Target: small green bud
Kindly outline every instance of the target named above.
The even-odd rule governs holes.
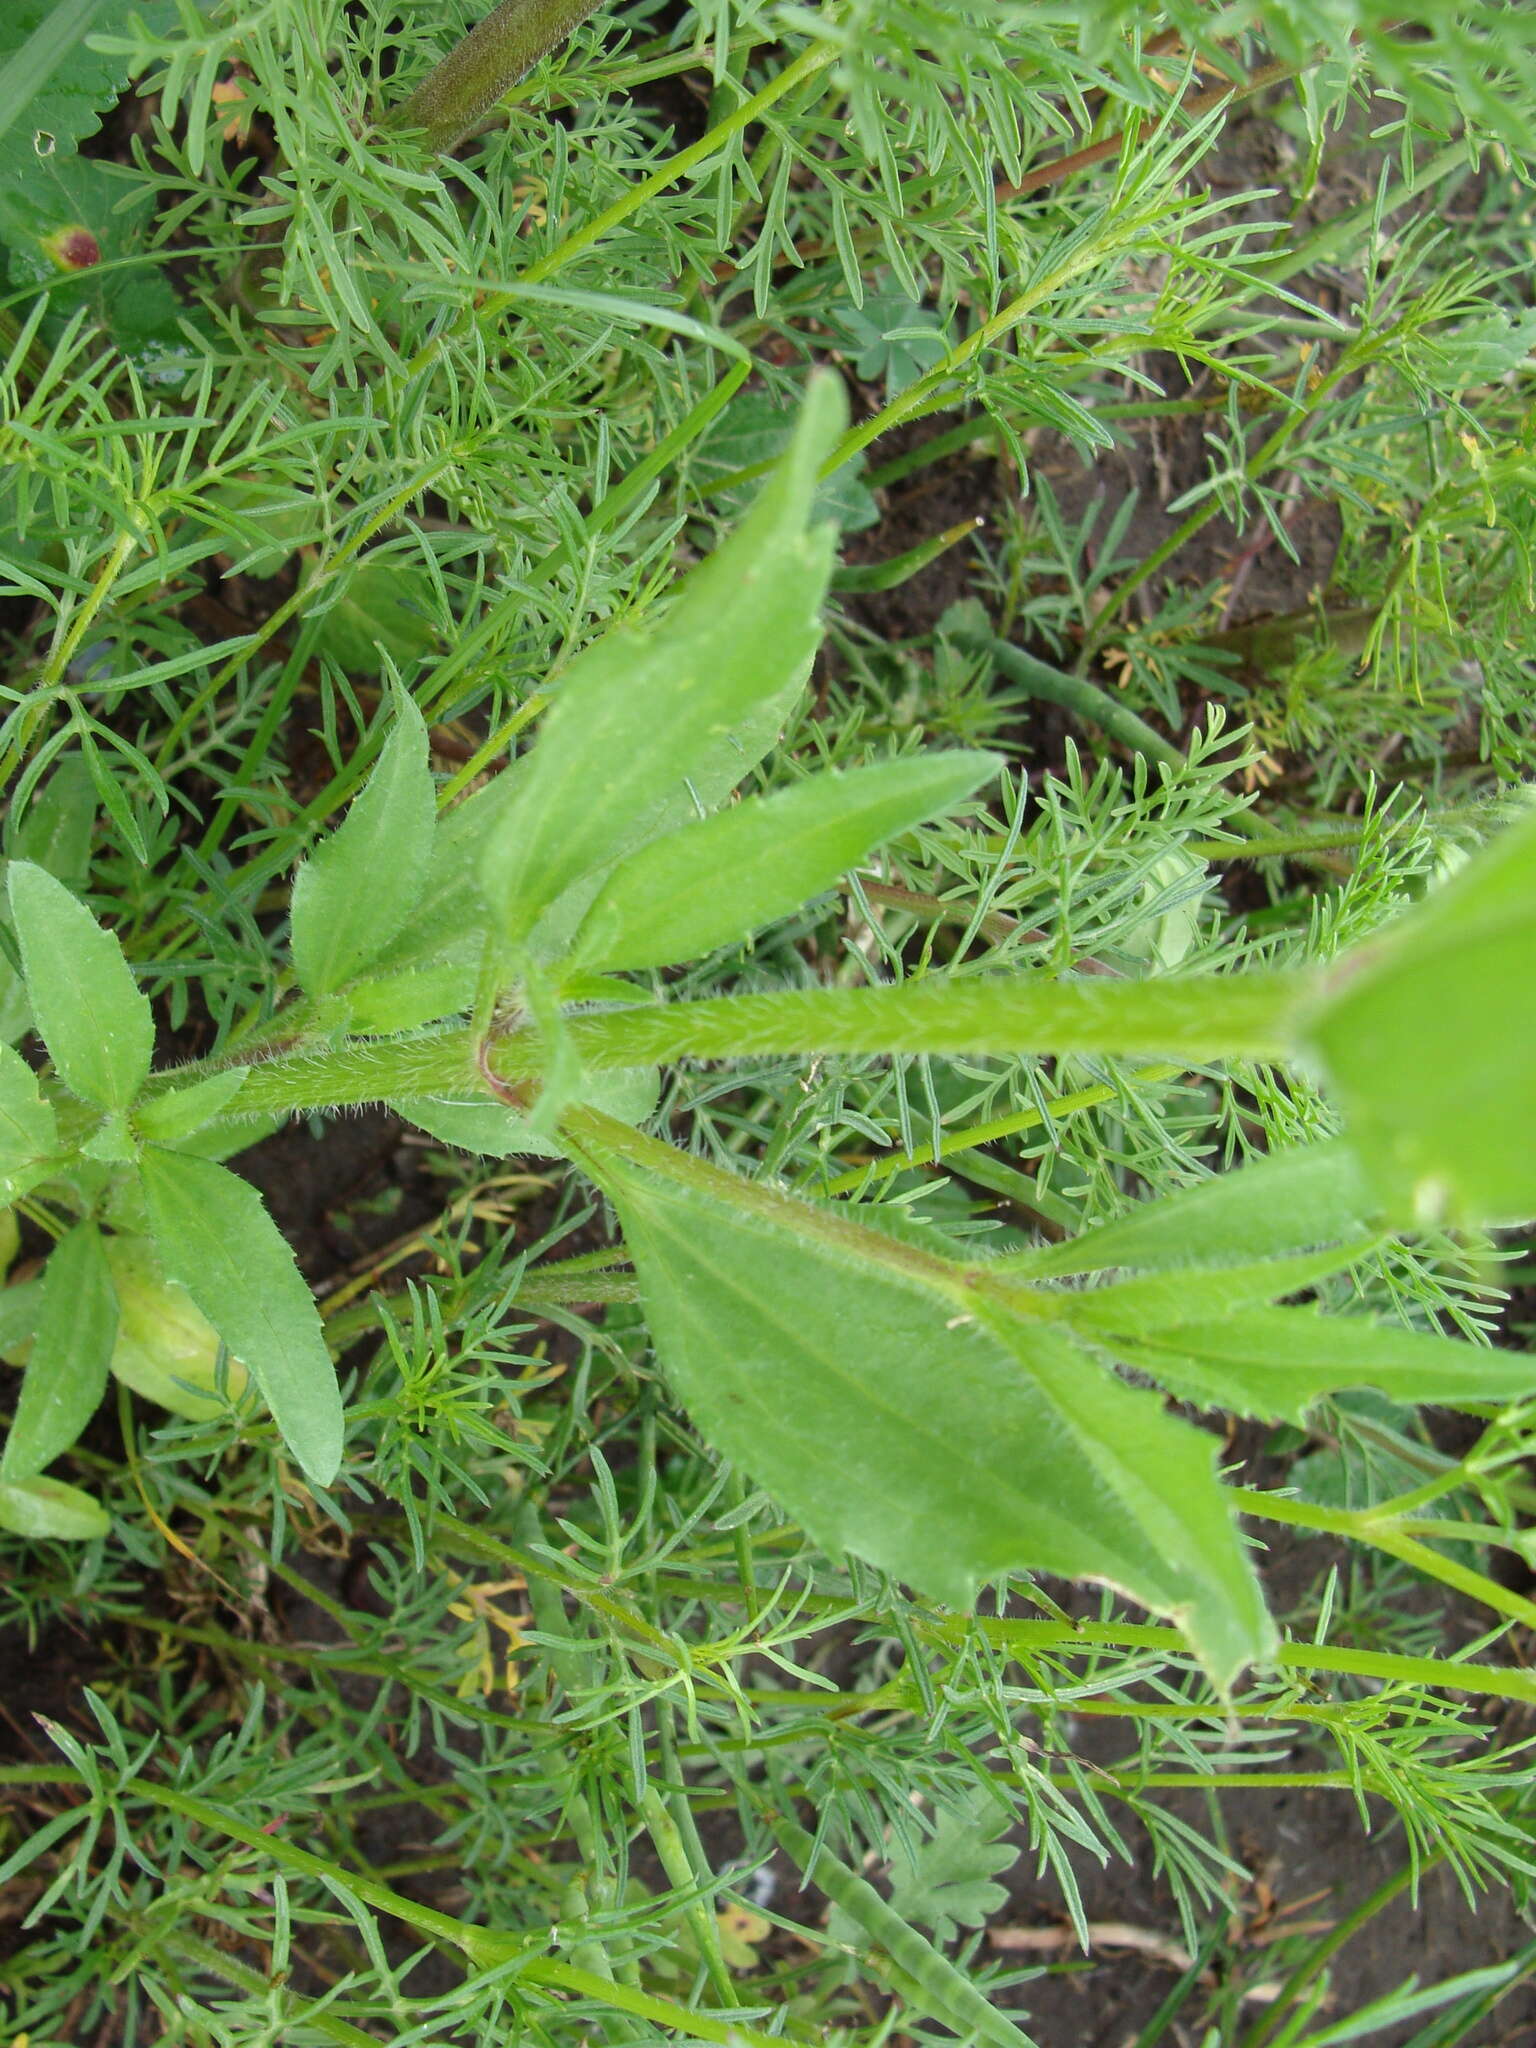
[[[105,1240],[106,1254],[119,1301],[118,1338],[109,1364],[114,1375],[138,1393],[178,1415],[199,1422],[223,1411],[214,1393],[220,1339],[184,1288],[165,1277],[150,1238],[114,1234]],[[232,1359],[226,1371],[230,1396],[238,1399],[248,1382],[245,1368]],[[205,1397],[177,1382],[209,1390]]]

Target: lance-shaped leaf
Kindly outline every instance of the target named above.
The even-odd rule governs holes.
[[[352,996],[353,1027],[368,1030],[406,1029],[471,1006],[491,921],[482,882],[488,848],[517,831],[520,800],[535,758],[529,753],[447,813],[438,823],[425,888],[408,925]],[[770,751],[804,690],[810,666],[809,656],[776,693],[751,707],[737,722],[716,732],[686,772],[679,764],[665,794],[654,806],[632,817],[612,851],[612,859],[717,807]],[[531,942],[542,959],[563,954],[611,859],[578,880],[542,915]]]
[[[34,1477],[77,1440],[101,1401],[117,1331],[118,1306],[99,1231],[93,1223],[79,1223],[59,1241],[47,1261],[36,1328],[12,1427],[0,1459],[0,1481],[17,1485]]]
[[[823,1548],[852,1551],[940,1600],[967,1605],[983,1582],[1026,1568],[1106,1581],[1181,1625],[1218,1686],[1270,1649],[1273,1634],[1214,1469],[1215,1441],[1167,1413],[1159,1397],[1121,1382],[1059,1328],[1030,1319],[970,1269],[692,1160],[674,1162],[667,1148],[582,1111],[569,1117],[563,1132],[620,1213],[662,1367],[705,1436],[778,1498]]]
[[[1223,1317],[1300,1292],[1353,1264],[1381,1240],[1368,1236],[1329,1247],[1246,1264],[1184,1268],[1129,1278],[1105,1286],[1047,1296],[1064,1320],[1080,1331],[1110,1331],[1135,1337],[1148,1330]]]
[[[395,722],[367,784],[338,829],[314,851],[295,878],[291,907],[292,949],[299,980],[309,996],[323,996],[343,986],[387,949],[405,926],[420,897],[429,866],[435,823],[435,799],[426,726],[414,702],[403,691],[397,694]]]
[[[1308,1247],[1368,1235],[1377,1206],[1351,1147],[1343,1139],[1282,1151],[1239,1169],[1136,1205],[1122,1216],[1060,1244],[1009,1257],[1008,1266],[1033,1278],[1125,1268],[1148,1272],[1275,1258]]]
[[[201,1158],[149,1148],[140,1160],[140,1177],[151,1228],[166,1274],[184,1287],[229,1350],[252,1374],[286,1443],[313,1484],[329,1485],[340,1465],[343,1425],[339,1390],[314,1301],[285,1242],[254,1188],[224,1168]]]
[[[10,1203],[38,1177],[33,1170],[53,1153],[58,1143],[54,1110],[42,1097],[36,1076],[18,1052],[8,1045],[0,1045],[0,1203]]]
[[[101,1505],[80,1489],[52,1479],[37,1477],[17,1484],[0,1483],[0,1527],[31,1540],[91,1541],[106,1536],[111,1522]]]
[[[773,796],[754,797],[651,843],[625,859],[606,880],[578,932],[572,951],[575,966],[632,969],[676,964],[747,936],[827,889],[879,844],[927,818],[952,808],[998,771],[1001,757],[984,752],[949,752],[874,765],[843,774],[827,771]]]
[[[1536,1392],[1536,1365],[1526,1356],[1434,1333],[1399,1329],[1362,1318],[1326,1315],[1313,1308],[1250,1308],[1225,1317],[1153,1329],[1133,1342],[1119,1336],[1107,1340],[1119,1357],[1148,1371],[1176,1394],[1201,1405],[1272,1420],[1302,1421],[1309,1406],[1325,1393],[1370,1385],[1405,1403],[1519,1400]]]
[[[27,808],[16,830],[14,854],[45,869],[72,890],[84,886],[88,878],[97,801],[95,784],[83,754],[67,754]]]
[[[15,860],[8,871],[8,891],[34,1020],[62,1080],[80,1098],[106,1109],[126,1109],[150,1072],[154,1030],[150,1004],[138,987],[116,938],[99,926],[88,910],[53,876],[35,864]]]
[[[841,385],[828,378],[813,381],[790,449],[747,520],[718,552],[690,573],[668,615],[654,629],[615,628],[576,658],[559,683],[520,781],[517,803],[483,856],[482,886],[503,931],[514,941],[529,936],[544,910],[579,879],[608,863],[720,739],[755,707],[781,694],[802,673],[820,638],[819,608],[830,576],[832,529],[807,530],[819,467],[846,414]]]
[[[172,1090],[138,1106],[133,1122],[140,1137],[165,1144],[178,1144],[203,1129],[227,1111],[245,1083],[249,1069],[241,1067],[221,1069],[183,1087]]]
[[[1531,1052],[1536,1012],[1536,813],[1492,842],[1448,883],[1382,936],[1344,955],[1328,978],[1328,993],[1305,1027],[1346,1113],[1347,1130],[1378,1199],[1400,1225],[1434,1222],[1517,1223],[1536,1217],[1536,1061]]]

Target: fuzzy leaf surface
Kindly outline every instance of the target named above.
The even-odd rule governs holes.
[[[1377,1197],[1396,1222],[1409,1226],[1446,1219],[1462,1223],[1513,1224],[1536,1217],[1536,1059],[1532,1055],[1532,1021],[1536,1016],[1536,811],[1490,843],[1453,878],[1386,933],[1346,954],[1329,977],[1329,993],[1305,1029],[1344,1108],[1350,1137]]]
[[[1403,1403],[1517,1400],[1536,1392],[1536,1365],[1527,1357],[1436,1333],[1405,1330],[1360,1317],[1331,1315],[1309,1307],[1260,1308],[1149,1330],[1133,1342],[1119,1336],[1109,1340],[1117,1356],[1148,1371],[1178,1396],[1226,1412],[1300,1423],[1317,1398],[1339,1390],[1370,1386]]]
[[[46,1263],[38,1320],[12,1426],[0,1459],[0,1481],[17,1485],[33,1478],[77,1440],[101,1402],[117,1328],[118,1306],[99,1231],[93,1223],[80,1223],[59,1240]]]
[[[1060,1244],[1010,1258],[1009,1265],[1035,1277],[1062,1276],[1120,1267],[1148,1272],[1264,1260],[1369,1232],[1376,1205],[1354,1152],[1342,1139],[1283,1151],[1246,1166],[1135,1206],[1125,1215]]]
[[[9,1202],[33,1183],[27,1169],[52,1155],[57,1145],[56,1117],[50,1104],[43,1100],[36,1075],[21,1055],[8,1045],[0,1045],[0,1202]]]
[[[714,555],[689,574],[665,619],[653,629],[614,629],[578,656],[562,679],[535,742],[511,817],[486,850],[481,871],[485,893],[503,931],[515,942],[529,937],[543,912],[577,880],[612,861],[641,821],[668,797],[718,739],[798,677],[820,640],[819,608],[831,574],[831,530],[806,530],[818,472],[846,413],[840,384],[827,379],[812,381],[791,447],[746,521]]]
[[[622,861],[605,883],[576,936],[572,957],[577,966],[632,969],[676,964],[743,938],[829,888],[875,847],[927,818],[954,807],[999,769],[1000,756],[957,751],[869,766],[842,774],[828,770],[773,796],[753,797],[649,844]]]
[[[354,1024],[365,1030],[406,1028],[471,1006],[491,917],[482,882],[488,849],[502,836],[516,832],[518,810],[534,757],[529,753],[440,818],[425,886],[409,924],[353,995]],[[614,858],[717,807],[770,751],[804,691],[810,668],[809,656],[775,695],[752,707],[739,722],[715,735],[689,773],[678,770],[660,800],[630,821],[614,851]],[[547,909],[533,933],[533,949],[543,959],[562,954],[601,884],[607,862],[578,881]]]
[[[343,1423],[339,1390],[313,1297],[294,1263],[293,1255],[254,1188],[221,1166],[187,1155],[152,1148],[141,1157],[139,1172],[152,1232],[167,1276],[183,1286],[229,1350],[251,1372],[283,1437],[312,1483],[328,1486],[340,1465]]]
[[[986,1581],[1029,1567],[1108,1582],[1181,1625],[1219,1686],[1269,1650],[1273,1634],[1214,1470],[1214,1441],[1166,1412],[1159,1397],[1119,1381],[1060,1329],[1002,1310],[972,1282],[973,1272],[784,1196],[689,1163],[686,1182],[650,1166],[666,1149],[577,1116],[565,1132],[620,1214],[657,1350],[670,1382],[706,1437],[775,1496],[824,1549],[854,1552],[939,1600],[964,1607]]]
[[[444,1143],[494,1159],[525,1155],[548,1157],[566,1157],[558,1141],[513,1108],[483,1095],[458,1097],[417,1097],[393,1101],[390,1106],[401,1116]],[[628,1124],[640,1124],[656,1107],[660,1079],[653,1068],[607,1070],[583,1083],[583,1098],[602,1111]]]
[[[395,722],[367,784],[334,834],[316,848],[295,879],[291,908],[292,947],[296,969],[306,993],[317,998],[340,988],[385,951],[405,926],[422,893],[430,861],[435,823],[435,799],[426,726],[416,705],[402,693],[397,697]]]
[[[10,903],[36,1026],[63,1081],[81,1099],[107,1109],[128,1108],[150,1071],[154,1031],[151,1007],[136,982],[117,941],[57,879],[34,863],[13,861],[7,874]]]
[[[176,1144],[198,1132],[226,1111],[244,1086],[248,1070],[242,1067],[226,1068],[142,1104],[135,1113],[134,1123],[141,1137],[167,1144]]]
[[[1082,1331],[1115,1331],[1132,1336],[1163,1327],[1226,1316],[1306,1289],[1362,1258],[1380,1239],[1369,1237],[1318,1250],[1248,1264],[1184,1268],[1126,1279],[1103,1287],[1052,1296],[1065,1320]]]

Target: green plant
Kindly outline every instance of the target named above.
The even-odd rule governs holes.
[[[13,1199],[89,1161],[127,1164],[161,1261],[247,1370],[311,1482],[329,1486],[341,1463],[341,1411],[317,1313],[253,1192],[184,1144],[239,1117],[383,1099],[439,1138],[492,1154],[567,1150],[615,1204],[664,1371],[709,1438],[770,1490],[827,1549],[851,1551],[950,1604],[969,1604],[983,1582],[1029,1567],[1108,1580],[1183,1625],[1221,1686],[1272,1642],[1201,1438],[1103,1367],[1117,1357],[1195,1401],[1298,1422],[1317,1396],[1363,1381],[1412,1400],[1519,1398],[1527,1369],[1481,1347],[1262,1306],[1348,1266],[1392,1226],[1518,1221],[1536,1202],[1527,1133],[1536,1111],[1516,1023],[1531,998],[1533,827],[1517,828],[1395,934],[1311,977],[1271,973],[1083,987],[1026,977],[934,974],[862,990],[788,991],[673,1004],[617,974],[679,965],[788,915],[886,838],[963,799],[998,766],[993,756],[950,753],[821,776],[687,821],[687,808],[720,800],[764,749],[807,671],[830,565],[830,529],[805,529],[818,467],[836,438],[833,386],[819,385],[779,477],[730,543],[692,574],[660,628],[610,633],[573,664],[524,764],[437,828],[423,722],[407,704],[349,818],[298,874],[290,919],[299,995],[238,1062],[150,1079],[152,1016],[117,947],[43,867],[13,862],[9,886],[28,1003],[67,1096],[53,1101],[11,1053]],[[1134,1223],[992,1266],[721,1172],[632,1129],[654,1098],[644,1069],[693,1056],[970,1051],[1312,1056],[1349,1108],[1347,1141],[1248,1168],[1243,1179],[1139,1213]],[[4,1510],[22,1534],[99,1534],[81,1502],[37,1475],[78,1436],[100,1397],[117,1338],[110,1271],[88,1220],[62,1242],[40,1295],[36,1349],[6,1453]],[[1127,1269],[1109,1288],[1040,1288],[1039,1279]],[[842,1324],[861,1328],[858,1364],[843,1358]],[[469,1024],[424,1029],[473,1003]]]
[[[1496,156],[1533,110],[1524,10],[1447,6],[1406,34],[1380,9],[1126,13],[871,3],[596,15],[520,85],[527,48],[457,99],[456,28],[309,1],[139,12],[109,25],[38,1],[0,31],[23,76],[1,139],[9,617],[2,1168],[37,1270],[0,1293],[0,1354],[25,1367],[0,1470],[18,1627],[80,1617],[132,1647],[99,1678],[91,1730],[2,1779],[44,1816],[4,1848],[36,1936],[0,1977],[26,2027],[193,2040],[833,2035],[1008,2038],[1031,1992],[968,1948],[1010,1850],[944,1873],[979,1811],[1022,1827],[1082,1930],[1077,1855],[1115,1857],[1144,1829],[1198,1959],[1230,1920],[1234,1854],[1165,1803],[1178,1792],[1284,1788],[1387,1801],[1410,1877],[1445,1863],[1466,1886],[1528,1881],[1528,1775],[1519,1749],[1481,1756],[1477,1704],[1531,1697],[1502,1633],[1536,1613],[1481,1567],[1526,1545],[1529,1368],[1490,1345],[1490,1227],[1530,1215],[1531,822],[1507,794],[1531,766],[1521,189]],[[384,1102],[421,1135],[442,1211],[314,1298],[252,1187],[224,1164],[282,1120]],[[1020,465],[962,605],[900,645],[861,609],[954,549],[972,521],[884,539],[883,493],[978,445]],[[1380,185],[1270,250],[1211,169],[1239,114],[1284,82],[1297,219],[1344,122],[1377,124]],[[1181,417],[1207,430],[1200,473],[1156,539],[1056,497],[1063,469]],[[1289,618],[1229,623],[1234,585],[1307,493],[1345,508],[1339,587]],[[1237,1519],[1348,1546],[1356,1577],[1272,1619]],[[745,1870],[776,1848],[837,1910],[754,1936]],[[1269,1423],[1284,1469],[1218,1481],[1215,1440],[1184,1408]],[[1326,1942],[1299,1952],[1269,2033],[1328,2039]],[[129,78],[154,96],[115,164],[69,154]],[[1106,745],[1029,768],[1019,724],[1042,699]],[[1478,146],[1487,219],[1453,249],[1412,221],[1462,192]],[[1520,1958],[1432,1992],[1463,2032],[1529,1968]],[[1499,1618],[1454,1649],[1412,1607],[1426,1589]],[[854,426],[805,363],[828,355],[879,386]],[[323,1637],[244,1625],[269,1588],[313,1605]],[[1073,1716],[1103,1712],[1132,1738],[1110,1767],[1076,1755]],[[678,148],[647,94],[698,85],[704,133]],[[378,1608],[318,1571],[342,1539],[371,1557]],[[584,9],[498,9],[471,57],[509,23],[547,43]],[[1421,764],[1386,802],[1363,761],[1387,731]],[[1227,908],[1216,879],[1254,860],[1264,901]],[[835,527],[871,531],[878,559],[835,571]],[[463,1960],[442,1992],[399,1938]],[[1056,1582],[1105,1581],[1175,1627]],[[112,1375],[126,1455],[91,1418]],[[1199,552],[1225,521],[1239,565],[1218,575]],[[38,171],[44,126],[83,183]],[[1459,1409],[1457,1454],[1413,1411]],[[1319,294],[1346,261],[1362,280],[1347,306]],[[1410,1987],[1362,2027],[1424,2011]]]

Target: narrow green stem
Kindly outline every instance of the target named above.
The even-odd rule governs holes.
[[[708,131],[705,136],[629,189],[625,194],[530,265],[518,281],[524,285],[542,282],[584,253],[680,179],[709,161],[738,133],[751,125],[788,92],[834,63],[838,53],[835,44],[813,44],[763,88]],[[407,368],[412,377],[434,360],[446,340],[459,339],[474,327],[491,325],[514,303],[515,294],[490,294],[479,306],[466,309],[443,336],[435,337],[420,349]]]
[[[1284,1642],[1276,1654],[1280,1669],[1311,1673],[1358,1676],[1464,1692],[1470,1696],[1502,1697],[1536,1703],[1536,1673],[1517,1668],[1490,1666],[1458,1660],[1365,1650],[1342,1645]],[[968,1631],[980,1632],[990,1644],[1022,1660],[1050,1653],[1088,1654],[1098,1649],[1145,1649],[1164,1656],[1188,1656],[1188,1644],[1177,1630],[1149,1623],[1071,1624],[1045,1620],[976,1618],[928,1622],[923,1634],[949,1648],[961,1642]],[[1211,1703],[1204,1711],[1214,1715],[1223,1710]]]
[[[959,645],[988,656],[1000,671],[1034,698],[1064,706],[1085,721],[1099,726],[1108,736],[1133,751],[1177,773],[1187,766],[1183,753],[1123,703],[1084,678],[1061,671],[1001,639],[982,634],[965,633],[959,637]]]
[[[219,1947],[181,1928],[163,1938],[167,1954],[256,1998],[270,1997],[274,1987],[267,1974],[254,1969]],[[285,1990],[281,1993],[289,2024],[295,2033],[310,2030],[347,2048],[378,2048],[378,2037],[352,2025],[313,2000]]]
[[[298,1052],[251,1065],[238,1101],[241,1115],[283,1114],[423,1095],[486,1091],[475,1065],[473,1040],[468,1029],[455,1029],[423,1038],[395,1042],[354,1040],[336,1049]]]
[[[1439,1859],[1432,1856],[1419,1866],[1410,1860],[1386,1879],[1307,1953],[1283,1984],[1273,2003],[1242,2039],[1241,2048],[1261,2048],[1273,2038],[1305,1989],[1339,1951],[1382,1910],[1412,1886],[1428,1864]]]
[[[834,64],[839,53],[835,43],[812,44],[774,78],[715,125],[699,141],[670,160],[528,268],[521,282],[536,283],[548,278],[647,205],[657,195],[714,157],[736,134],[751,126],[783,97]],[[495,316],[495,302],[490,300],[477,316],[482,322]]]
[[[338,548],[309,582],[300,584],[264,621],[242,640],[236,653],[217,669],[185,705],[163,739],[156,755],[156,769],[162,769],[214,700],[259,649],[280,633],[294,616],[314,606],[316,592],[359,554],[371,539],[394,520],[405,506],[428,490],[440,475],[463,460],[465,450],[457,444],[424,464],[407,484],[369,512],[354,534]],[[235,807],[227,800],[198,850],[205,859],[214,850]],[[349,775],[360,775],[366,765],[366,756],[360,752],[349,766]],[[219,817],[225,824],[215,833]]]
[[[733,2017],[727,2023],[536,1951],[550,1938],[548,1928],[512,1931],[481,1927],[452,1917],[394,1890],[363,1872],[348,1869],[246,1821],[211,1802],[135,1776],[119,1785],[119,1796],[140,1799],[258,1852],[274,1865],[296,1875],[338,1881],[359,1900],[433,1940],[458,1949],[473,1969],[488,1969],[518,1959],[522,1982],[588,1999],[604,2008],[629,2013],[691,2038],[721,2044],[721,2048],[784,2048],[781,2037],[768,2035]],[[0,1784],[42,1784],[90,1790],[84,1775],[71,1766],[0,1767]]]
[[[501,0],[414,89],[408,98],[386,115],[383,126],[392,129],[419,129],[426,148],[441,154],[450,151],[499,100],[597,8],[600,0]]]
[[[1120,616],[1131,596],[1160,572],[1224,508],[1222,498],[1213,492],[1194,508],[1174,532],[1120,581],[1097,616],[1084,642],[1080,660],[1083,667],[1088,666],[1115,634]],[[1371,350],[1347,348],[1334,368],[1319,380],[1303,402],[1281,422],[1243,467],[1243,482],[1253,484],[1277,463],[1297,434],[1326,405],[1341,384],[1362,369]]]
[[[711,1873],[696,1870],[674,1809],[653,1784],[646,1783],[640,1807],[653,1845],[671,1886],[689,1898],[683,1912],[714,1991],[722,2004],[733,2005],[739,2003],[720,1948],[719,1928],[707,1898],[699,1894],[699,1886]]]
[[[883,1181],[912,1167],[950,1158],[1042,1124],[1047,1114],[1038,1107],[1031,1106],[1006,1116],[966,1127],[934,1145],[924,1144],[850,1170],[819,1186],[816,1191],[824,1197],[841,1196]],[[1059,1098],[1048,1106],[1052,1120],[1117,1099],[1123,1092],[1119,1085],[1098,1084]],[[1130,1077],[1134,1083],[1151,1084],[1175,1078],[1183,1069],[1165,1064],[1146,1067]]]
[[[1297,1022],[1314,983],[1306,973],[1253,970],[1238,976],[1187,977],[1182,980],[1055,982],[1043,975],[941,976],[859,989],[796,989],[576,1015],[565,1020],[571,1043],[582,1063],[592,1069],[657,1065],[690,1058],[731,1059],[789,1054],[877,1056],[895,1054],[1054,1053],[1117,1054],[1164,1051],[1190,1063],[1228,1057],[1283,1059],[1296,1049]],[[252,1117],[438,1094],[485,1093],[472,1032],[460,1027],[397,1042],[352,1040],[336,1048],[307,1049],[250,1065],[239,1110]],[[536,1077],[544,1070],[540,1038],[526,1029],[497,1042],[490,1052],[492,1071],[507,1082]]]
[[[1155,764],[1180,774],[1189,766],[1183,753],[1118,699],[1080,675],[1063,672],[1003,640],[982,634],[961,634],[958,643],[988,655],[999,670],[1034,697],[1062,705],[1087,722],[1096,724],[1111,738]],[[1252,843],[1252,858],[1275,852],[1306,861],[1321,851],[1318,842],[1277,835],[1245,808],[1235,808],[1226,820],[1229,829]]]
[[[1359,847],[1368,828],[1362,823],[1341,823],[1285,833],[1277,830],[1266,833],[1261,840],[1240,844],[1214,840],[1194,840],[1185,842],[1184,848],[1193,858],[1212,863],[1245,861],[1265,858],[1305,858],[1311,854]]]
[[[1487,1607],[1530,1628],[1536,1628],[1536,1603],[1454,1560],[1443,1557],[1376,1510],[1330,1509],[1271,1494],[1231,1489],[1232,1502],[1242,1513],[1295,1526],[1346,1537],[1383,1551]]]

